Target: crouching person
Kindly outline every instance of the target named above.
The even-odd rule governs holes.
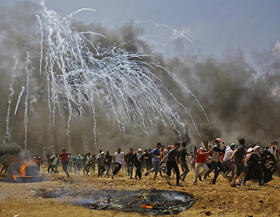
[[[244,185],[246,181],[252,179],[257,180],[259,181],[259,185],[264,185],[263,174],[263,164],[261,156],[261,151],[260,146],[256,146],[253,148],[253,152],[250,156],[246,163],[247,163],[247,168],[246,175],[244,181]]]

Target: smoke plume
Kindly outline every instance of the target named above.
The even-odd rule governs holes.
[[[65,121],[56,113],[54,128],[50,128],[47,95],[47,84],[43,80],[39,73],[41,67],[40,62],[40,28],[35,15],[40,6],[32,3],[24,2],[13,8],[0,8],[0,71],[1,75],[0,86],[1,101],[0,106],[0,137],[14,141],[23,147],[26,136],[28,140],[28,148],[34,153],[46,153],[50,151],[58,151],[64,147],[68,148],[70,143],[73,153],[111,149],[114,150],[119,146],[127,150],[129,146],[147,148],[159,141],[166,145],[173,143],[177,140],[184,141],[189,140],[193,143],[199,143],[204,139],[214,140],[215,137],[222,137],[228,142],[235,142],[238,137],[245,137],[251,142],[267,143],[278,138],[278,129],[277,125],[280,121],[280,114],[278,110],[280,105],[279,95],[280,69],[279,56],[264,52],[258,56],[254,65],[248,63],[242,52],[227,55],[221,60],[213,57],[203,58],[190,56],[167,60],[154,53],[147,43],[140,39],[143,30],[136,25],[130,23],[116,30],[109,30],[97,24],[89,24],[73,21],[72,26],[73,30],[80,32],[95,31],[107,37],[87,36],[89,40],[94,40],[97,45],[105,48],[119,46],[129,52],[138,52],[148,54],[144,61],[148,63],[156,62],[175,73],[179,81],[179,84],[170,79],[163,69],[157,68],[153,71],[176,97],[181,104],[187,107],[196,125],[193,125],[190,116],[184,115],[181,120],[184,126],[184,134],[180,136],[172,127],[159,124],[153,127],[148,134],[133,127],[133,122],[124,133],[120,131],[111,117],[104,112],[104,108],[101,104],[95,108],[96,118],[96,139],[92,133],[92,116],[77,117],[71,121],[71,133],[67,135]],[[25,135],[25,109],[24,99],[26,92],[26,70],[35,71],[30,78],[30,87],[28,133]],[[207,113],[208,121],[194,96],[198,98]],[[25,87],[21,102],[17,105],[22,87]],[[27,50],[30,56],[29,65],[26,64]],[[195,95],[188,93],[189,88]],[[200,134],[196,132],[196,126]],[[97,143],[93,144],[95,138]]]

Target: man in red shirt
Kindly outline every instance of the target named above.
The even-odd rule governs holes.
[[[203,147],[199,149],[198,153],[195,160],[195,173],[193,183],[196,184],[197,182],[197,178],[202,176],[206,174],[208,170],[207,164],[205,162],[207,157],[209,153],[210,155],[211,150],[208,150],[208,141],[204,141],[203,143]],[[199,171],[200,167],[204,168],[203,169],[203,170],[200,174]]]
[[[68,160],[68,156],[70,153],[65,150],[67,149],[63,149],[62,151],[63,152],[59,154],[60,159],[62,164],[62,167],[67,176],[67,177],[71,177],[70,176],[67,170]]]

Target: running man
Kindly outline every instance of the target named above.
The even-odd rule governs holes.
[[[113,156],[114,161],[116,165],[115,169],[114,170],[112,175],[112,179],[114,179],[114,176],[118,173],[122,166],[123,165],[125,164],[124,157],[124,152],[121,152],[121,148],[119,148],[118,147],[117,152],[114,153]]]
[[[154,180],[155,180],[159,171],[160,155],[160,153],[161,143],[158,143],[152,152],[152,156],[153,156],[152,158],[153,168],[145,173],[145,177],[146,176],[150,173],[152,172],[156,173],[154,175]]]
[[[67,177],[71,177],[70,176],[67,170],[68,162],[68,157],[70,153],[65,150],[67,149],[63,149],[62,151],[63,152],[59,154],[59,155],[62,165],[63,170],[67,176]]]

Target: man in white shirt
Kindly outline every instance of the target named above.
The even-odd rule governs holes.
[[[233,178],[234,174],[234,166],[231,161],[230,158],[232,156],[235,146],[234,142],[233,144],[232,142],[230,145],[226,147],[226,149],[225,154],[223,159],[223,163],[225,166],[227,170],[226,171],[225,176],[227,173],[227,171],[230,171]]]
[[[114,161],[116,165],[115,169],[114,170],[112,176],[112,180],[114,177],[114,176],[118,173],[122,166],[123,165],[125,164],[124,157],[124,152],[121,152],[121,148],[118,148],[117,152],[114,153],[113,156]]]

